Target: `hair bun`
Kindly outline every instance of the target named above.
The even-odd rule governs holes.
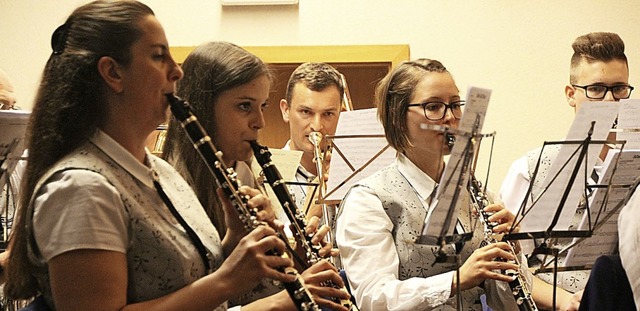
[[[66,44],[67,36],[68,34],[69,24],[66,23],[59,26],[53,33],[51,41],[52,50],[54,55],[58,55],[62,54],[65,48]]]

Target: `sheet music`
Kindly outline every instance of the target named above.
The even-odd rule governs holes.
[[[456,135],[456,142],[451,152],[450,158],[445,167],[445,171],[437,192],[435,206],[429,217],[425,223],[422,234],[419,240],[419,243],[430,244],[437,240],[441,235],[442,229],[447,219],[447,215],[452,215],[446,235],[448,236],[453,234],[459,213],[457,204],[452,204],[461,174],[462,166],[462,162],[467,155],[463,154],[469,137],[463,137]],[[459,124],[458,131],[469,133],[475,131],[480,134],[488,106],[489,101],[491,94],[491,90],[474,87],[470,87],[467,93],[468,95],[467,101],[464,107],[464,112]],[[466,189],[468,174],[464,174],[464,180],[459,184],[464,185],[461,190]],[[455,210],[450,211],[451,207]]]
[[[620,103],[621,107],[618,116],[618,129],[623,129],[640,130],[640,99],[628,99],[626,100],[621,100]],[[625,140],[626,142],[623,149],[640,149],[640,132],[636,131],[626,132],[626,131],[616,133],[617,140]]]
[[[2,110],[0,113],[0,174],[0,189],[3,189],[6,182],[6,178],[12,173],[15,166],[22,156],[25,144],[24,143],[26,129],[30,112],[26,111],[6,110]]]
[[[603,172],[600,184],[607,184],[611,183],[612,187],[609,192],[609,198],[605,203],[607,188],[596,188],[590,200],[591,223],[593,227],[602,206],[603,210],[597,221],[602,222],[606,216],[611,216],[590,237],[585,239],[575,238],[571,244],[577,243],[582,240],[578,246],[569,249],[566,260],[565,265],[570,266],[592,264],[599,256],[613,253],[618,243],[617,221],[620,210],[613,210],[619,203],[623,201],[628,193],[628,187],[615,187],[617,186],[630,185],[640,174],[640,150],[615,150],[610,150],[603,166]],[[586,212],[579,226],[579,230],[589,230],[589,220]]]
[[[542,193],[542,189],[547,188],[546,192],[541,195],[533,207],[531,200],[527,200],[527,210],[531,209],[528,215],[523,220],[521,224],[521,232],[527,232],[546,231],[550,226],[566,189],[570,188],[568,195],[557,223],[553,230],[567,230],[575,214],[576,209],[585,191],[585,171],[591,173],[603,146],[599,144],[589,144],[586,156],[577,170],[577,174],[573,184],[569,185],[571,175],[576,166],[579,155],[577,151],[583,145],[577,144],[562,144],[557,156],[549,169],[546,177],[540,188],[535,189],[534,193]],[[619,109],[619,104],[614,102],[585,102],[577,113],[565,141],[584,142],[593,121],[595,122],[591,140],[605,140]]]
[[[341,112],[336,131],[336,136],[331,140],[334,146],[329,169],[329,176],[325,200],[341,200],[353,184],[387,166],[395,160],[396,150],[390,147],[363,169],[363,165],[389,144],[384,137],[384,130],[376,115],[376,108],[358,110]],[[379,137],[369,138],[339,137],[348,135],[379,135]],[[346,160],[340,156],[338,150],[345,156]],[[351,177],[353,173],[362,168],[362,170]],[[347,161],[351,164],[352,168],[348,165]]]
[[[268,148],[271,155],[271,160],[285,181],[296,181],[295,175],[302,157],[303,151],[295,150],[288,150],[272,148]],[[268,198],[270,198],[271,204],[277,218],[286,224],[289,223],[288,218],[273,189],[269,183],[264,179],[264,189]],[[255,179],[260,181],[262,172],[262,168],[255,158],[254,156],[251,161],[251,169]],[[284,231],[287,236],[292,236],[291,229],[285,226]]]
[[[269,152],[271,153],[271,160],[278,170],[285,181],[296,181],[295,176],[300,163],[302,157],[303,151],[295,150],[287,150],[283,149],[269,148]],[[251,163],[252,171],[256,174],[260,174],[263,170],[254,158]]]

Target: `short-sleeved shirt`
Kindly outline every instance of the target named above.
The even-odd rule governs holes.
[[[192,189],[169,164],[147,152],[146,165],[138,161],[120,145],[103,132],[98,132],[91,140],[61,160],[41,178],[29,208],[33,212],[32,225],[35,245],[29,245],[37,264],[42,268],[43,273],[36,276],[43,287],[41,291],[51,306],[52,302],[46,262],[58,255],[71,251],[83,249],[93,249],[120,252],[126,254],[128,274],[127,297],[128,303],[150,300],[169,294],[193,282],[209,273],[193,241],[159,196],[154,184],[156,179],[184,221],[193,229],[208,251],[210,266],[215,268],[221,266],[223,255],[220,239],[216,230],[209,220]],[[224,303],[219,309],[227,309]]]

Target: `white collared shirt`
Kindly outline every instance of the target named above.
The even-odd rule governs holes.
[[[452,271],[425,278],[414,277],[403,281],[398,279],[399,261],[392,232],[393,224],[384,210],[382,203],[370,188],[362,187],[352,188],[345,200],[343,209],[337,223],[336,240],[341,249],[354,249],[358,254],[353,256],[342,254],[341,258],[345,267],[349,267],[348,272],[350,280],[354,280],[361,284],[351,284],[356,300],[363,310],[418,310],[445,303],[451,294],[451,284],[454,272]],[[401,174],[407,179],[418,195],[430,215],[433,208],[430,204],[432,195],[436,190],[437,183],[417,167],[403,155],[399,154],[395,161]]]

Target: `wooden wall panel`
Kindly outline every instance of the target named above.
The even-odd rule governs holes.
[[[373,95],[377,82],[384,77],[391,67],[391,62],[376,62],[372,63],[329,63],[344,75],[346,79],[354,109],[373,108]],[[270,64],[271,67],[275,74],[276,78],[275,84],[272,89],[268,102],[269,106],[265,112],[265,120],[266,126],[260,133],[259,138],[260,142],[266,146],[279,148],[283,146],[289,138],[288,125],[282,120],[282,116],[279,108],[279,100],[285,97],[288,79],[291,74],[300,63],[293,63],[289,64]]]
[[[243,47],[270,65],[276,76],[275,84],[272,88],[268,102],[269,106],[265,113],[265,121],[266,125],[259,135],[261,144],[271,147],[280,148],[285,144],[289,136],[288,125],[283,121],[279,107],[279,100],[285,96],[286,86],[289,76],[298,65],[304,62],[328,62],[344,75],[348,85],[354,109],[373,108],[373,97],[376,84],[390,69],[400,62],[409,59],[409,45],[367,45],[365,46],[269,46]],[[183,61],[194,47],[172,47],[171,52],[175,60],[179,63]],[[156,144],[157,130],[150,137],[148,146],[152,150]]]

